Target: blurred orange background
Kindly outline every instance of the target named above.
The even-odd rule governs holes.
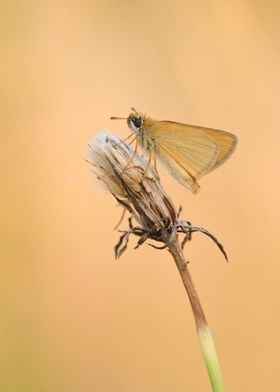
[[[113,229],[122,211],[111,196],[102,190],[85,162],[88,138],[105,128],[123,137],[129,135],[125,122],[111,122],[109,116],[126,116],[133,106],[157,119],[178,121],[232,131],[239,137],[239,144],[235,153],[225,165],[200,181],[202,191],[195,197],[160,170],[162,182],[177,206],[182,205],[184,218],[211,231],[222,241],[231,259],[228,266],[214,244],[204,236],[195,234],[185,253],[215,340],[228,391],[279,391],[279,272],[279,158],[280,126],[279,113],[280,51],[279,2],[250,0],[224,1],[134,1],[73,2],[61,1],[2,1],[1,23],[2,51],[1,71],[2,165],[1,237],[2,241],[1,306],[1,391],[87,392],[92,391],[209,391],[210,387],[196,335],[191,309],[174,263],[166,251],[157,251],[147,246],[134,251],[132,240],[128,250],[119,261],[114,260],[113,249],[119,235]]]

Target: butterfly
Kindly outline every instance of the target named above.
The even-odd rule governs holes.
[[[157,157],[176,180],[195,194],[200,188],[198,181],[200,178],[218,167],[226,161],[232,154],[237,144],[237,138],[234,134],[220,130],[170,121],[157,121],[132,108],[132,111],[127,118],[111,117],[111,119],[126,119],[128,126],[133,133],[125,140],[135,134],[136,144],[135,151],[137,151],[138,145],[149,154],[149,165],[153,158],[155,166]]]

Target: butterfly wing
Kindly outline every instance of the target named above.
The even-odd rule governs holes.
[[[203,132],[204,132],[209,136],[216,142],[219,147],[219,152],[215,163],[208,172],[213,170],[218,167],[223,163],[231,156],[235,149],[237,144],[237,137],[234,135],[228,132],[207,128],[201,128]]]
[[[154,140],[157,155],[173,176],[182,184],[196,193],[199,188],[197,180],[224,162],[230,155],[235,147],[236,141],[235,136],[226,132],[200,127],[184,124],[166,121],[153,122],[148,135]]]

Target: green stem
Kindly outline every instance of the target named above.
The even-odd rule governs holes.
[[[204,313],[197,293],[191,278],[183,252],[177,238],[168,245],[169,250],[173,257],[188,295],[192,308],[195,320],[197,332],[200,340],[201,347],[211,384],[213,392],[225,392],[225,388],[221,370],[215,348],[214,342]]]
[[[213,339],[210,331],[208,327],[205,327],[204,330],[198,330],[198,333],[203,354],[208,373],[211,383],[213,391],[218,392],[224,392],[225,390],[222,374]]]

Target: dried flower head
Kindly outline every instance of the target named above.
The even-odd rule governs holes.
[[[153,166],[148,164],[144,159],[135,153],[133,149],[119,138],[107,133],[102,133],[97,135],[95,139],[89,143],[89,151],[92,162],[95,167],[97,176],[121,204],[126,207],[139,224],[144,228],[150,230],[159,230],[176,223],[177,216],[176,211],[171,200],[162,187]]]
[[[135,153],[133,149],[121,139],[109,133],[101,133],[89,142],[89,152],[92,164],[95,168],[94,172],[98,178],[125,209],[129,211],[132,219],[133,217],[139,226],[133,227],[131,219],[129,221],[129,230],[122,232],[123,234],[115,248],[116,257],[119,257],[127,247],[128,240],[130,234],[134,234],[140,237],[137,247],[145,242],[148,238],[164,243],[164,247],[155,247],[161,249],[167,247],[170,242],[177,234],[181,232],[185,234],[185,238],[182,243],[182,248],[191,237],[192,232],[200,231],[213,239],[222,251],[226,258],[226,255],[222,246],[213,235],[203,228],[193,226],[188,222],[183,221],[179,219],[180,210],[177,212],[171,200],[163,188],[154,167],[147,162],[144,158]]]

